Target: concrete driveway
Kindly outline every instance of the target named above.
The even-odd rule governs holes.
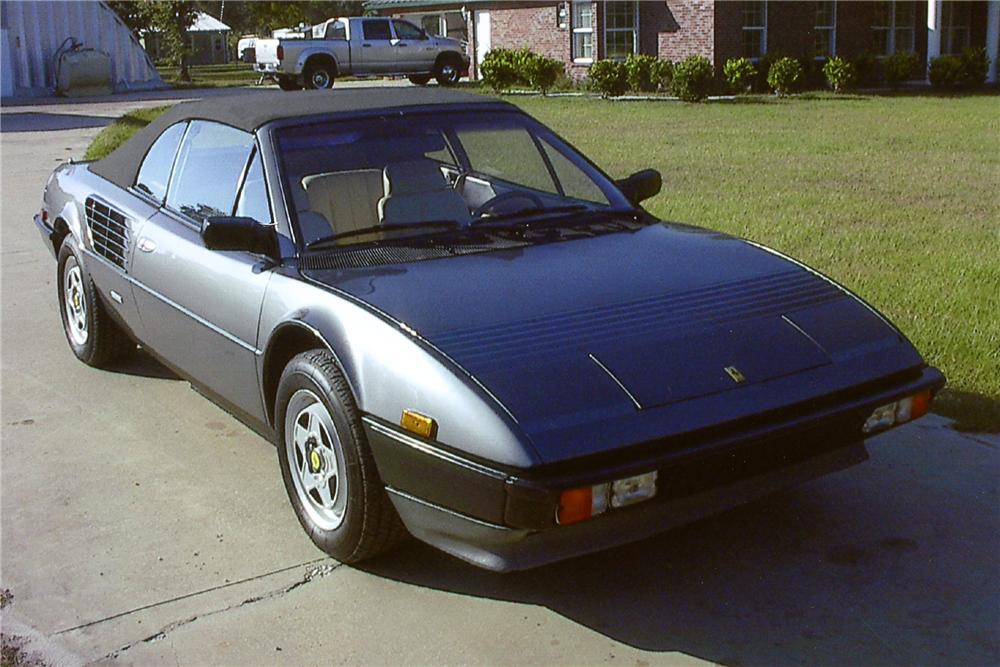
[[[31,223],[47,175],[66,156],[79,156],[107,118],[157,100],[19,108],[35,117],[2,117],[2,237],[0,368],[2,372],[1,584],[14,596],[3,612],[4,633],[20,635],[50,663],[120,662],[141,664],[474,663],[599,663],[636,665],[706,661],[737,665],[835,664],[980,665],[1000,663],[1000,437],[960,435],[935,415],[872,441],[867,464],[638,544],[525,573],[503,576],[479,571],[416,543],[363,569],[338,565],[316,550],[299,528],[285,497],[273,448],[149,359],[141,356],[112,371],[97,371],[74,361],[60,328],[54,284],[55,267]]]

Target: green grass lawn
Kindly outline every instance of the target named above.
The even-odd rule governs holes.
[[[664,175],[664,192],[647,203],[648,210],[664,219],[700,225],[762,242],[805,262],[846,285],[882,311],[907,334],[928,360],[947,374],[950,388],[938,401],[935,410],[957,419],[959,428],[1000,432],[1000,117],[997,96],[815,96],[795,99],[749,98],[741,102],[694,105],[675,103],[614,102],[584,98],[511,97],[513,101],[560,133],[616,178],[652,166]],[[104,133],[125,131],[111,126]]]
[[[157,69],[164,81],[177,88],[235,87],[240,86],[250,86],[255,85],[260,76],[253,70],[252,64],[240,63],[232,63],[217,65],[197,65],[189,67],[189,72],[193,81],[185,82],[176,80],[180,68],[162,66]]]

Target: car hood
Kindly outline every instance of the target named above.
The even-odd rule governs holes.
[[[886,321],[835,284],[778,254],[745,241],[700,229],[663,223],[595,237],[442,259],[351,270],[308,271],[310,276],[362,300],[404,324],[472,375],[498,399],[530,437],[541,459],[547,462],[629,443],[617,441],[630,429],[599,432],[669,406],[686,405],[697,399],[761,387],[774,380],[836,365],[881,349],[908,344]],[[833,390],[818,385],[813,372],[808,390]],[[919,362],[914,350],[902,364]]]

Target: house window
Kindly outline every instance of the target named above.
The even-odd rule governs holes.
[[[605,46],[605,57],[610,59],[623,60],[629,55],[637,52],[638,40],[638,2],[634,0],[627,1],[609,1],[605,3],[605,28],[604,32]]]
[[[759,1],[746,1],[742,3],[742,30],[743,34],[742,47],[743,56],[752,60],[758,60],[767,52],[767,4],[766,0]]]
[[[593,58],[593,3],[589,0],[572,2],[572,57],[575,62],[591,62]]]
[[[971,3],[965,2],[945,2],[942,6],[941,29],[941,53],[948,55],[958,55],[970,45]]]
[[[911,52],[915,50],[915,28],[916,16],[915,5],[910,2],[883,1],[876,4],[875,17],[872,27],[873,35],[873,48],[878,55],[889,55],[899,52]]]
[[[814,47],[814,54],[816,58],[821,59],[830,58],[836,55],[836,0],[815,2]]]

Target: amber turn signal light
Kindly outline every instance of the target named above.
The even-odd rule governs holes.
[[[410,410],[404,410],[401,417],[400,424],[403,429],[426,438],[432,439],[436,437],[437,429],[437,425],[434,419]]]

